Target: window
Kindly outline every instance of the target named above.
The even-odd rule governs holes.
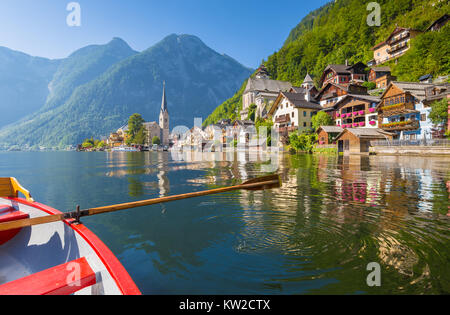
[[[304,123],[304,127],[307,127],[307,123],[305,121]]]
[[[303,111],[303,116],[306,117],[307,117],[307,112],[305,111]]]
[[[427,120],[427,118],[426,114],[421,114],[421,121],[423,122]]]
[[[293,119],[295,115],[295,112],[292,112],[291,116],[292,116]]]

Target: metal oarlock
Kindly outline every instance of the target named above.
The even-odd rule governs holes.
[[[77,225],[82,224],[80,220],[81,216],[81,212],[80,207],[78,204],[76,209],[75,216],[75,221],[71,224],[75,224]]]

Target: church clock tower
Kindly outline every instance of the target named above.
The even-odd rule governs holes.
[[[169,112],[168,112],[166,96],[165,91],[165,81],[163,84],[163,92],[161,109],[159,119],[159,125],[161,129],[161,144],[167,146],[169,145]]]

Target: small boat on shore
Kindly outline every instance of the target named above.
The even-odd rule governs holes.
[[[9,230],[0,232],[0,295],[141,295],[139,290],[132,279],[116,257],[99,238],[82,224],[71,219],[52,223]],[[34,201],[29,192],[22,187],[15,178],[0,178],[0,223],[7,223],[20,220],[60,215],[60,211]],[[17,198],[20,191],[27,199]]]

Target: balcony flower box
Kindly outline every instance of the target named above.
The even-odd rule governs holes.
[[[336,117],[339,118],[340,116],[339,112],[338,114],[337,112]]]
[[[358,123],[354,123],[353,126],[354,128],[355,126],[355,128],[359,126],[359,124]]]
[[[365,113],[364,109],[363,111],[359,111],[359,115],[364,115]]]
[[[381,126],[387,128],[403,127],[409,125],[411,125],[416,122],[415,121],[410,120],[399,122],[395,122],[384,124]]]
[[[360,122],[359,125],[360,127],[364,127],[365,126],[365,122]]]
[[[353,112],[353,116],[355,117],[358,116],[358,112]]]
[[[369,111],[370,113],[374,113],[375,112],[375,108],[370,108]]]
[[[348,118],[350,118],[352,115],[352,113],[349,113],[345,116]]]
[[[370,121],[369,124],[373,126],[377,125],[376,124],[376,121]]]

